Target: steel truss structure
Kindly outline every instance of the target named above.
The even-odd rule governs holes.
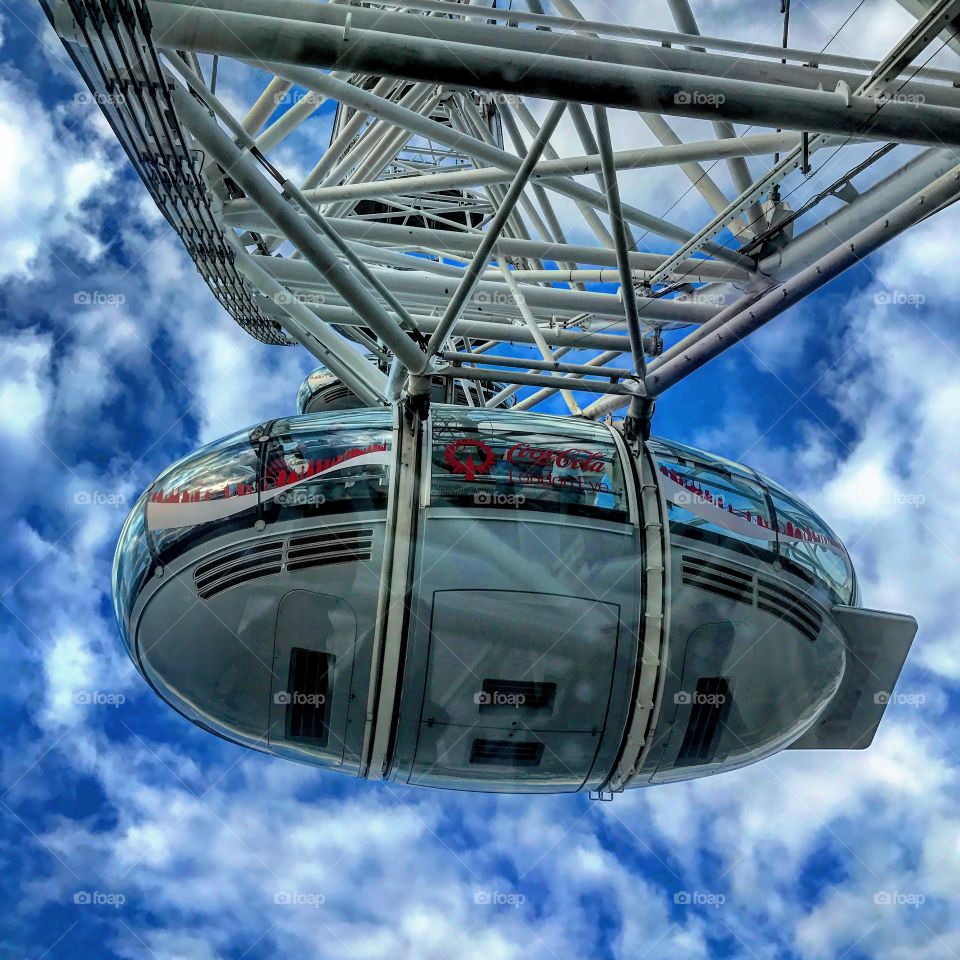
[[[247,333],[270,344],[303,344],[369,406],[425,395],[435,376],[508,384],[496,393],[466,390],[472,402],[496,407],[520,392],[515,409],[529,409],[560,392],[573,415],[599,418],[627,408],[628,423],[643,422],[657,396],[888,241],[960,197],[960,72],[928,65],[943,47],[956,51],[960,0],[900,0],[916,22],[881,60],[701,35],[688,0],[669,0],[670,29],[586,19],[572,0],[464,0],[40,0],[138,172],[218,299]],[[660,178],[670,169],[700,225],[681,224],[631,202],[639,171]],[[234,90],[257,81],[260,95],[240,110],[216,86],[228,74]],[[318,145],[295,175],[284,170],[293,143]],[[635,144],[643,133],[654,145],[615,149],[613,137]],[[630,17],[642,22],[644,5],[626,4]]]

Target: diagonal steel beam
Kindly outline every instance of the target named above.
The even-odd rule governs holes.
[[[503,229],[525,187],[531,171],[553,133],[566,107],[561,101],[552,107],[536,139],[531,145],[530,151],[517,172],[499,209],[484,235],[475,255],[444,314],[438,327],[431,337],[428,346],[428,353],[432,355],[438,352],[444,340],[456,322],[488,262]]]

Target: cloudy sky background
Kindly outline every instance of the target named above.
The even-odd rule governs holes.
[[[960,547],[958,210],[947,210],[664,398],[656,430],[751,463],[806,498],[836,528],[855,558],[866,606],[912,613],[922,628],[873,748],[850,754],[789,753],[730,775],[632,793],[605,805],[578,798],[482,797],[359,783],[242,750],[197,730],[161,703],[138,677],[120,647],[109,598],[110,565],[124,510],[163,467],[201,443],[292,409],[296,386],[312,364],[301,350],[268,348],[243,335],[217,305],[149,200],[33,4],[0,2],[0,432],[4,454],[0,587],[0,840],[4,913],[0,958],[188,958],[192,960],[290,955],[348,958],[678,957],[949,958],[960,956],[960,817],[957,813]],[[893,1],[870,0],[829,49],[881,55],[910,23]],[[694,3],[703,27],[775,43],[779,36],[775,1]],[[794,1],[795,43],[822,47],[855,4]],[[658,173],[632,179],[630,198],[662,214],[688,185]],[[304,173],[323,145],[323,120],[276,152],[285,171]],[[652,142],[636,120],[623,115],[615,127],[618,147]],[[225,96],[242,106],[257,94],[238,77],[224,76]],[[691,225],[705,214],[688,195],[669,217]],[[92,691],[125,699],[120,706],[82,704]],[[621,16],[623,8],[583,2],[586,14]],[[650,25],[669,25],[664,3],[650,3]],[[124,902],[75,905],[81,890]],[[686,137],[712,137],[704,125],[676,125]],[[509,904],[477,904],[477,893],[502,893]],[[299,893],[303,904],[274,904],[282,893]],[[915,303],[886,306],[891,292]]]

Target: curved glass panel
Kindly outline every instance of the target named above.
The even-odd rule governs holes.
[[[146,525],[153,539],[158,561],[167,562],[188,546],[232,530],[250,527],[256,521],[259,497],[257,488],[259,445],[254,432],[247,430],[215,442],[176,463],[159,477],[149,492],[146,510]]]
[[[841,602],[847,604],[853,602],[855,592],[853,567],[845,548],[830,528],[804,504],[777,488],[771,487],[769,491],[777,517],[779,537],[780,559],[788,567],[795,564],[807,572],[826,581]]]
[[[335,381],[336,377],[328,371],[326,367],[321,365],[309,374],[301,384],[298,390],[296,404],[298,414],[303,416],[310,400],[317,391]]]
[[[431,505],[486,508],[512,508],[577,515],[627,523],[629,516],[623,472],[615,443],[604,427],[541,415],[500,412],[473,408],[435,407],[433,415]]]
[[[752,552],[774,550],[777,537],[767,498],[761,486],[747,477],[741,467],[734,473],[726,468],[727,461],[706,457],[691,449],[656,439],[649,444],[658,462],[661,488],[667,500],[669,523],[683,526],[686,535],[731,545],[747,546]]]
[[[335,418],[316,415],[276,422],[273,426],[263,465],[261,489],[262,515],[267,522],[334,513],[353,512],[386,508],[389,485],[392,416],[387,412],[362,410],[338,413]]]
[[[857,602],[856,578],[851,561],[842,543],[820,517],[776,483],[744,466],[672,441],[655,438],[648,443],[659,464],[661,486],[668,503],[670,523],[681,525],[683,534],[754,552],[759,549],[775,552],[787,569],[807,579],[816,578],[829,588],[839,602],[850,605]]]
[[[167,470],[151,488],[146,506],[146,524],[160,562],[168,562],[188,547],[238,529],[247,529],[261,518],[268,522],[306,516],[384,508],[387,498],[392,414],[387,410],[308,415],[275,422],[269,434],[258,428],[229,436],[185,458]]]
[[[123,640],[129,651],[131,647],[128,633],[130,616],[140,591],[150,572],[152,561],[146,534],[145,519],[146,493],[139,498],[125,521],[116,550],[113,569],[113,598],[116,617]]]

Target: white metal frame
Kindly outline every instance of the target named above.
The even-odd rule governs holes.
[[[484,402],[493,407],[522,392],[517,409],[531,409],[560,391],[571,414],[599,418],[625,408],[636,418],[649,401],[891,238],[960,197],[960,72],[927,64],[939,49],[960,50],[955,36],[960,0],[900,0],[917,21],[880,61],[701,35],[688,0],[669,0],[674,25],[608,23],[583,18],[573,0],[517,0],[505,11],[493,0],[118,0],[41,0],[65,44],[98,98],[136,166],[219,298],[250,334],[275,342],[301,343],[369,405],[391,403],[405,381],[408,394],[424,391],[432,376],[507,384]],[[704,204],[703,226],[693,230],[628,202],[622,179],[631,171],[673,167],[680,188]],[[236,116],[215,92],[210,58],[265,79],[262,94]],[[287,177],[278,158],[297,136],[329,122],[329,103],[338,104],[338,125],[298,182]],[[614,108],[650,133],[659,145],[615,150],[607,115]],[[670,117],[703,122],[703,138],[684,143]],[[582,153],[561,150],[560,121],[573,128]],[[807,189],[807,177],[829,173],[836,182],[826,192]],[[882,157],[886,176],[870,184],[864,172]],[[674,330],[685,334],[662,354],[662,334]],[[582,410],[573,393],[598,395]],[[360,355],[372,351],[383,361],[379,370]],[[295,95],[296,103],[279,111],[280,99]],[[823,216],[832,197],[845,204]],[[878,151],[864,162],[862,145]]]

